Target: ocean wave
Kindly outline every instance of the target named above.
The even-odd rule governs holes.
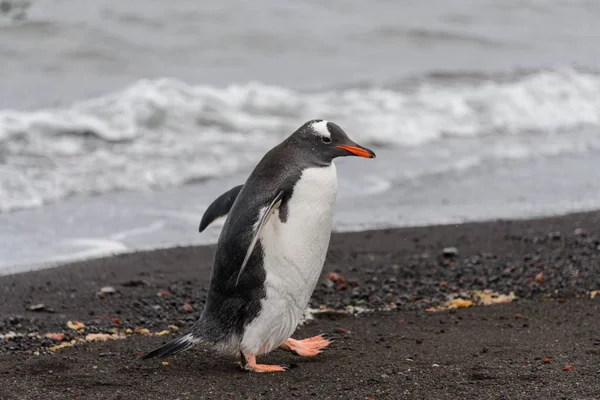
[[[424,81],[410,90],[369,87],[351,88],[308,93],[254,82],[221,88],[204,85],[192,86],[174,79],[141,80],[119,92],[74,104],[70,107],[29,112],[10,110],[0,110],[0,211],[36,206],[75,194],[90,194],[118,190],[140,190],[184,184],[229,174],[248,168],[269,148],[288,135],[304,121],[313,118],[325,118],[339,123],[356,142],[378,146],[423,146],[451,137],[476,137],[490,135],[527,135],[533,132],[561,132],[580,127],[600,124],[600,76],[590,72],[562,69],[528,74],[508,81],[482,77],[476,82],[463,83]],[[507,158],[515,157],[514,151],[507,149]],[[530,146],[535,151],[535,140]]]

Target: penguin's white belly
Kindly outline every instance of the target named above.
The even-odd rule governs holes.
[[[261,302],[261,310],[257,317],[245,328],[241,343],[241,350],[254,354],[264,354],[279,346],[293,334],[313,292],[323,267],[331,235],[333,211],[337,190],[337,175],[334,163],[327,167],[305,169],[294,187],[292,195],[287,204],[287,221],[282,223],[279,217],[279,210],[274,213],[261,231],[260,238],[264,255],[265,282],[266,296]]]

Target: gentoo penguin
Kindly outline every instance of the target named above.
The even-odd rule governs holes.
[[[307,122],[263,157],[244,184],[233,188],[216,199],[206,210],[199,227],[201,232],[217,218],[227,216],[217,243],[205,308],[201,316],[188,333],[144,355],[144,359],[174,355],[196,344],[203,344],[225,353],[240,354],[242,368],[254,372],[268,372],[285,371],[287,366],[257,364],[256,357],[270,352],[278,347],[301,356],[315,356],[332,342],[325,334],[301,340],[290,338],[296,328],[314,290],[323,267],[331,235],[333,211],[337,190],[337,176],[333,158],[351,155],[375,159],[375,152],[354,143],[338,125],[324,120],[312,120]]]

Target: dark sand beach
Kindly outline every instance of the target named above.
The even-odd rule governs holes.
[[[283,399],[290,398],[339,399],[600,399],[600,294],[594,297],[594,291],[600,289],[600,211],[532,220],[504,221],[334,234],[321,280],[311,300],[311,308],[324,310],[299,328],[294,336],[300,338],[323,332],[335,334],[337,341],[323,354],[313,358],[301,358],[279,350],[259,359],[265,363],[292,363],[298,366],[282,374],[251,374],[242,372],[232,359],[198,348],[168,359],[142,362],[138,356],[182,332],[201,314],[214,247],[185,247],[115,256],[0,278],[0,390],[2,399]],[[358,314],[335,312],[351,305],[356,309],[385,310]],[[82,323],[80,331],[67,326],[69,321]],[[91,342],[109,335],[121,338]],[[449,309],[450,304],[470,307]],[[465,301],[448,303],[457,296]],[[479,305],[487,301],[503,304]],[[45,333],[60,333],[52,338]]]

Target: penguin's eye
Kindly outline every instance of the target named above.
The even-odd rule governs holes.
[[[328,137],[322,136],[322,141],[327,144],[330,143],[331,143],[331,139]]]

